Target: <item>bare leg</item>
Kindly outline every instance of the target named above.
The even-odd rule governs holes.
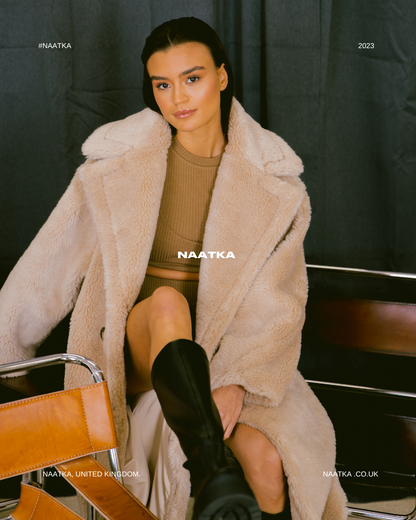
[[[184,296],[173,288],[164,285],[155,290],[152,296],[136,304],[128,316],[126,330],[126,342],[129,349],[133,367],[127,375],[127,395],[134,395],[152,389],[152,385],[150,376],[151,368],[156,357],[166,344],[177,339],[187,339],[192,340],[192,326],[188,303]]]
[[[247,481],[256,497],[258,503],[261,510],[270,514],[275,514],[283,511],[286,498],[286,479],[283,469],[280,457],[276,449],[266,437],[264,434],[257,430],[244,424],[237,423],[232,434],[224,443],[230,447],[242,467]]]

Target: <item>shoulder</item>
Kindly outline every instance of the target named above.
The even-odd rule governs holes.
[[[303,165],[301,160],[287,143],[280,137],[274,133],[261,127],[249,114],[247,114],[239,102],[234,98],[231,111],[228,136],[230,140],[226,150],[231,154],[242,157],[251,162],[268,174],[280,177],[292,176],[297,177],[303,172]]]
[[[82,147],[83,154],[89,159],[94,160],[115,158],[122,155],[131,150],[146,147],[169,147],[171,140],[171,132],[169,126],[163,117],[147,107],[143,110],[124,119],[106,124],[95,130],[84,143]]]

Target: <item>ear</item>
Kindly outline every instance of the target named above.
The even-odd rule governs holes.
[[[221,91],[225,90],[228,84],[228,76],[224,63],[218,69],[218,74],[220,82],[220,89]]]

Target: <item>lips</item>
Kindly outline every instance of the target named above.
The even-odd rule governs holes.
[[[175,117],[180,118],[180,119],[189,117],[195,113],[196,111],[196,109],[188,109],[180,111],[179,111],[173,114]]]

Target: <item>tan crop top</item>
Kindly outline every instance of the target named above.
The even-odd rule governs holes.
[[[178,258],[178,252],[195,252],[196,256],[202,251],[202,242],[214,185],[218,169],[222,156],[208,158],[196,156],[185,150],[175,137],[168,152],[167,170],[155,236],[149,262],[150,266],[180,271],[193,272],[199,272],[200,258]]]

